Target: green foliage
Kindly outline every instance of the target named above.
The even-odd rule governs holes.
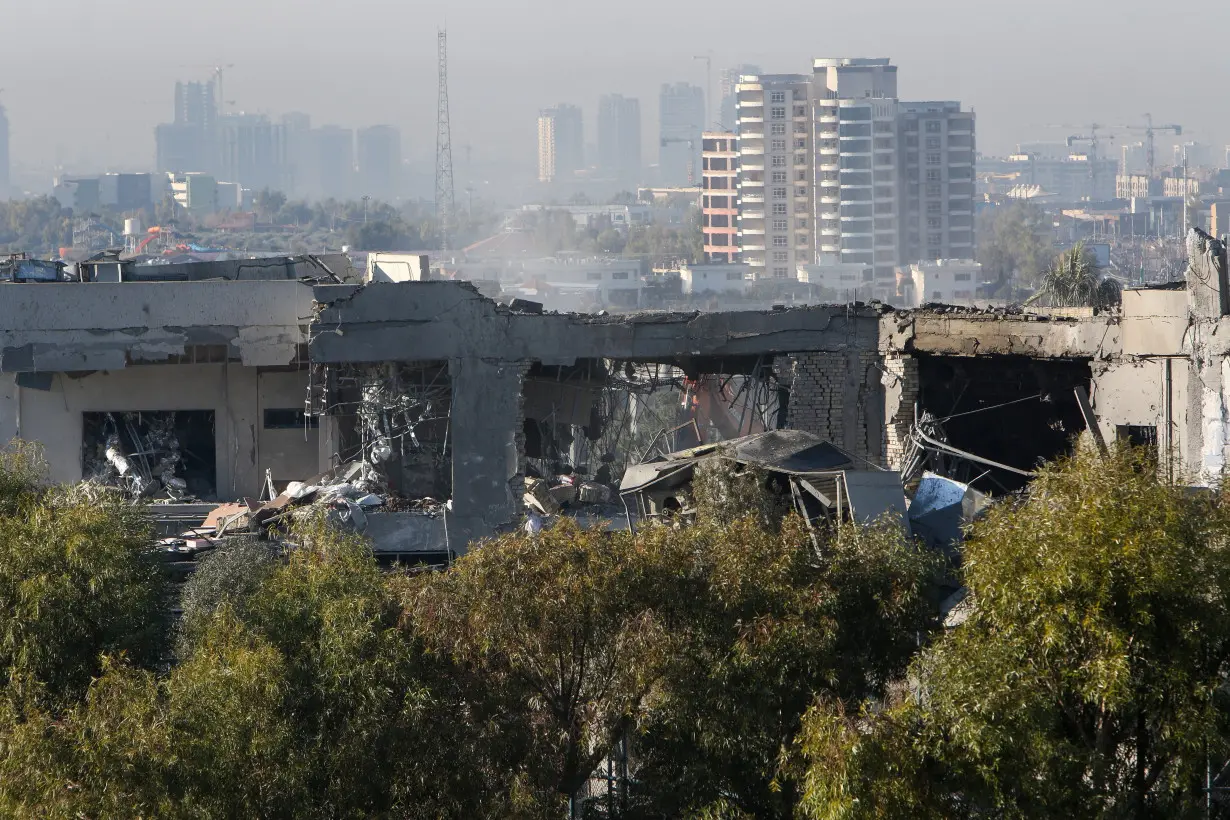
[[[214,615],[224,606],[228,606],[242,618],[248,602],[277,566],[278,552],[271,543],[253,537],[231,540],[213,553],[199,560],[198,566],[185,584],[180,597],[181,618],[177,633],[178,655],[186,657],[209,625]]]
[[[582,530],[567,521],[538,536],[508,536],[471,551],[448,574],[429,577],[408,596],[408,614],[427,650],[454,663],[456,679],[465,683],[464,700],[480,710],[481,720],[504,723],[495,742],[503,744],[504,771],[526,773],[525,786],[545,811],[580,789],[620,735],[637,724],[653,698],[667,657],[677,641],[665,631],[652,603],[641,598],[642,585],[655,579],[657,556],[626,534],[607,535],[597,530]]]
[[[1043,301],[1052,306],[1063,307],[1091,307],[1105,309],[1121,302],[1121,288],[1116,280],[1102,277],[1095,266],[1095,259],[1079,242],[1073,249],[1062,254],[1042,276],[1036,292],[1027,302]]]
[[[750,516],[763,528],[776,530],[792,510],[788,487],[776,481],[771,473],[755,467],[745,467],[723,459],[712,459],[696,465],[692,490],[698,517],[716,525],[727,526],[744,517]]]
[[[134,663],[152,664],[159,654],[164,625],[160,616],[165,581],[150,548],[150,528],[142,509],[129,505],[116,494],[41,486],[41,454],[29,445],[19,445],[0,456],[0,669],[16,691],[53,705],[81,695],[99,669],[101,653],[126,653]]]
[[[644,816],[682,816],[725,808],[717,816],[734,816],[731,810],[758,817],[793,817],[798,797],[794,771],[783,763],[804,715],[818,693],[854,702],[881,694],[887,684],[903,671],[928,620],[923,592],[935,563],[906,541],[898,526],[840,528],[821,541],[821,558],[802,520],[791,516],[777,532],[758,526],[750,517],[732,522],[702,519],[697,526],[680,531],[654,527],[643,536],[644,549],[662,555],[668,566],[660,596],[670,632],[679,638],[655,701],[637,740],[637,805]]]
[[[57,200],[48,195],[24,200],[0,201],[0,253],[27,252],[33,254],[49,255],[57,252],[59,247],[71,245],[72,235],[71,212],[63,209]]]
[[[983,266],[984,274],[995,279],[1003,287],[1009,283],[1030,284],[1037,280],[1053,259],[1052,241],[1053,229],[1050,218],[1040,209],[1025,202],[986,210],[979,215],[977,226],[977,259]]]
[[[1148,455],[1121,449],[1104,460],[1087,451],[1062,464],[1045,468],[1021,502],[1000,504],[975,526],[967,545],[966,581],[974,605],[969,620],[949,632],[913,664],[914,692],[885,711],[868,707],[854,720],[830,705],[820,705],[809,719],[800,746],[809,765],[805,782],[809,818],[913,817],[1203,817],[1206,756],[1217,769],[1230,754],[1230,728],[1225,676],[1230,652],[1230,510],[1225,492],[1195,494],[1159,482]]]

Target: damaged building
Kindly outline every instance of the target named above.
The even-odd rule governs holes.
[[[461,281],[341,283],[337,262],[321,260],[175,273],[178,281],[152,281],[123,271],[111,281],[9,281],[0,284],[0,436],[41,442],[55,481],[106,480],[146,499],[162,501],[266,499],[351,463],[392,499],[407,505],[430,501],[441,514],[417,528],[395,518],[380,524],[409,548],[460,553],[473,540],[517,526],[524,516],[527,478],[576,487],[560,497],[612,500],[626,468],[645,457],[786,428],[810,433],[862,465],[899,471],[909,486],[929,469],[997,495],[1023,487],[1040,461],[1064,454],[1092,417],[1103,437],[1158,445],[1160,468],[1176,479],[1210,482],[1222,473],[1230,437],[1226,399],[1230,298],[1223,243],[1193,232],[1188,281],[1163,288],[1126,291],[1120,310],[980,311],[950,307],[900,311],[876,304],[719,313],[647,313],[619,316],[544,313],[531,304],[501,305]],[[670,420],[651,418],[628,396],[669,389]],[[612,432],[636,427],[637,445],[616,449]]]

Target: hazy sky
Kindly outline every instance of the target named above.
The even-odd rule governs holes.
[[[0,26],[7,34],[0,55],[0,98],[10,111],[15,165],[48,168],[55,163],[142,167],[153,165],[152,127],[172,115],[172,85],[176,79],[206,78],[215,64],[235,64],[225,78],[226,95],[239,109],[277,114],[302,109],[318,122],[357,126],[385,121],[403,128],[408,158],[427,157],[434,151],[437,25],[448,25],[454,145],[459,165],[464,144],[472,144],[475,162],[507,161],[532,166],[536,109],[562,101],[582,104],[591,131],[598,94],[609,91],[640,97],[650,158],[659,84],[679,79],[705,85],[704,63],[692,57],[712,51],[715,88],[720,69],[740,63],[757,63],[770,73],[807,72],[813,56],[888,56],[898,65],[903,99],[958,99],[977,110],[980,149],[1000,154],[1021,140],[1066,137],[1065,129],[1046,130],[1044,124],[1137,122],[1147,110],[1160,122],[1180,122],[1195,140],[1221,145],[1230,134],[1230,49],[1219,34],[1230,24],[1230,7],[1222,0],[1157,3],[1093,0],[856,0],[848,2],[624,0],[618,4],[576,0],[242,0],[0,0]],[[1184,31],[1197,32],[1187,44],[1179,41]]]

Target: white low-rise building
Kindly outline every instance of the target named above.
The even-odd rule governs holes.
[[[978,288],[982,278],[982,265],[976,261],[965,259],[943,259],[934,261],[913,263],[910,267],[909,276],[904,278],[901,287],[904,307],[917,307],[927,303],[939,303],[952,305],[973,306],[978,298]]]
[[[680,273],[683,294],[693,294],[711,292],[745,292],[749,286],[750,266],[736,263],[717,263],[715,264],[698,264],[681,266]]]
[[[873,264],[861,262],[844,262],[835,254],[821,254],[817,264],[799,265],[797,274],[799,281],[821,288],[823,296],[838,301],[865,301],[877,297],[874,288]]]

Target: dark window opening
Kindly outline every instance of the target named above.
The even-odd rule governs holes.
[[[319,429],[319,418],[315,416],[308,416],[303,409],[282,409],[266,408],[264,412],[264,419],[263,423],[264,429],[270,430],[283,429]]]
[[[989,356],[967,357],[919,354],[920,407],[939,419],[948,444],[960,450],[1021,470],[1034,471],[1040,463],[1071,453],[1074,438],[1086,428],[1074,391],[1077,386],[1089,389],[1093,377],[1088,360],[1037,359],[1020,356]],[[997,494],[1014,491],[1026,485],[1030,479],[1013,472],[944,456],[943,472],[953,479],[973,483],[978,489]]]
[[[1117,429],[1117,437],[1120,442],[1126,443],[1133,447],[1147,447],[1156,448],[1158,443],[1157,438],[1157,426],[1120,425]]]
[[[185,500],[189,499],[214,500],[218,497],[217,486],[215,415],[213,410],[122,412],[83,412],[82,468],[84,477],[122,488],[134,496],[150,499]]]

